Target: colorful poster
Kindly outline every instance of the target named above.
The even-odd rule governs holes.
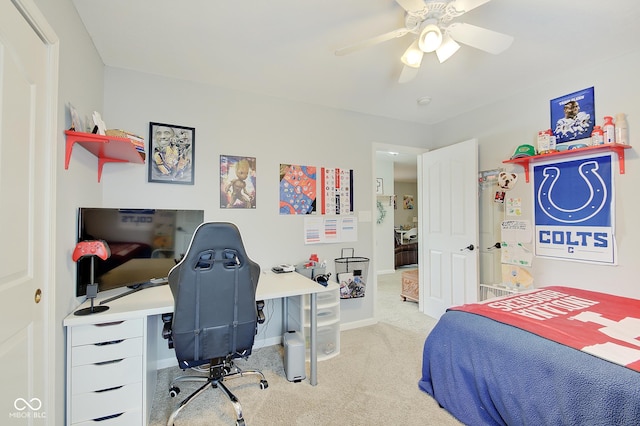
[[[256,159],[253,157],[245,157],[220,155],[220,208],[256,208]]]
[[[614,211],[612,161],[611,154],[543,164],[534,166],[534,207],[535,229],[535,255],[544,257],[588,262],[602,264],[615,264]]]
[[[322,202],[322,214],[334,215],[348,215],[353,213],[353,170],[342,169],[338,168],[321,168]]]
[[[280,201],[279,206],[281,215],[310,214],[316,212],[316,167],[286,164],[280,164]]]
[[[561,144],[567,142],[572,142],[579,139],[590,138],[593,129],[595,118],[594,95],[594,88],[592,87],[557,98],[550,101],[551,115],[551,128],[556,138],[556,144]]]

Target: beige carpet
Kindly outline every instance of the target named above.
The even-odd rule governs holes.
[[[299,383],[287,382],[283,365],[283,347],[273,346],[256,350],[248,360],[236,363],[241,367],[261,369],[270,383],[266,390],[259,389],[257,378],[247,377],[225,382],[242,403],[246,425],[390,425],[395,424],[418,425],[460,425],[460,423],[438,406],[434,400],[419,389],[417,384],[421,371],[421,355],[424,338],[435,322],[416,311],[417,303],[402,302],[399,296],[400,286],[399,273],[379,277],[379,297],[379,324],[341,332],[341,355],[318,363],[318,386],[310,386],[308,379]],[[175,426],[216,425],[235,425],[234,409],[218,389],[209,389],[181,412],[175,422]],[[184,373],[176,367],[160,371],[150,422],[152,426],[163,425],[180,400],[196,388],[196,384],[182,385],[182,392],[175,400],[168,396],[167,387],[171,378]]]

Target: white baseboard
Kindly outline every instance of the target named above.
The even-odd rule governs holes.
[[[364,320],[352,322],[340,325],[340,330],[342,331],[364,327],[374,325],[378,323],[378,321],[374,318],[369,318]]]

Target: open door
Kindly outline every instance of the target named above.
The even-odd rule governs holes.
[[[421,287],[420,292],[420,300],[421,308],[425,314],[437,319],[451,306],[465,303],[476,302],[478,297],[478,158],[477,140],[474,139],[421,154],[421,166],[419,223],[419,266]]]

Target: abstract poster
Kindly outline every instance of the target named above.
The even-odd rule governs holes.
[[[308,166],[285,164],[280,164],[280,201],[279,203],[280,215],[313,214],[316,210],[316,167],[312,166]]]
[[[348,215],[353,213],[353,170],[336,168],[321,168],[321,175],[322,197],[322,214],[335,215]]]
[[[247,157],[220,155],[220,208],[256,208],[256,158],[252,157]]]
[[[615,264],[614,211],[612,161],[611,154],[599,156],[591,156],[573,160],[552,162],[534,166],[534,208],[535,230],[535,252],[537,256],[602,264]]]

